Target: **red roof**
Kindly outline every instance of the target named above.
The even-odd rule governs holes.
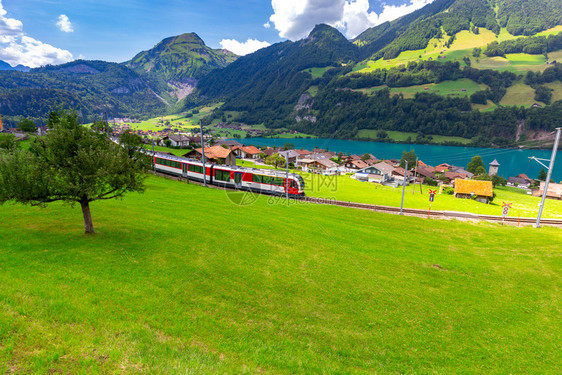
[[[208,158],[212,159],[223,158],[223,159],[228,157],[232,151],[232,150],[225,148],[221,146],[211,146],[213,147],[209,147],[205,148],[205,157]],[[200,154],[202,153],[201,148],[197,148],[195,151]]]
[[[351,163],[353,165],[359,169],[362,169],[368,167],[368,164],[361,160],[352,160]]]
[[[242,149],[245,153],[250,154],[258,154],[263,153],[257,147],[253,146],[243,146]]]

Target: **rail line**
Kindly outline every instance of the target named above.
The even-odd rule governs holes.
[[[525,226],[534,225],[536,222],[536,218],[522,217],[509,217],[504,218],[501,216],[477,214],[465,212],[451,211],[426,210],[421,209],[403,208],[403,215],[409,216],[438,219],[452,219],[472,221],[483,221],[497,223],[503,223],[509,225]],[[319,204],[329,205],[366,210],[399,215],[400,211],[399,207],[388,206],[335,200],[326,198],[306,197],[293,197],[289,199]],[[172,176],[158,172],[152,172],[156,175],[181,181],[188,181],[188,183],[203,186],[202,182],[190,180],[182,177]],[[556,219],[545,218],[541,219],[541,225],[557,227],[562,227],[562,219]],[[238,191],[235,189],[227,188],[213,185],[207,185],[209,187],[221,190]]]

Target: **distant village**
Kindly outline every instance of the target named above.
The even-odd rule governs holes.
[[[218,164],[235,165],[238,158],[251,161],[258,165],[272,165],[282,168],[288,162],[291,168],[322,175],[342,175],[347,174],[359,181],[394,187],[411,184],[423,184],[438,187],[440,193],[445,192],[460,198],[471,198],[486,204],[493,199],[493,182],[473,179],[474,175],[463,167],[444,163],[434,166],[429,165],[420,160],[406,171],[400,165],[400,160],[394,159],[382,160],[371,154],[357,155],[348,155],[318,148],[311,150],[247,146],[235,140],[226,140],[208,132],[203,135],[205,159]],[[173,149],[186,149],[185,157],[200,160],[202,157],[201,134],[179,133],[168,126],[159,131],[147,130],[132,130],[128,124],[141,122],[133,119],[114,119],[113,133],[117,136],[128,130],[142,137],[144,143],[148,145],[152,144]],[[533,179],[524,174],[508,177],[506,185],[519,188],[535,196],[542,196],[544,189],[544,182]],[[547,193],[547,199],[562,199],[562,184],[550,183]],[[12,132],[18,140],[28,139],[29,135],[16,129],[4,129],[0,121],[0,133]],[[489,166],[488,176],[498,175],[500,165],[495,159]],[[48,129],[40,127],[36,130],[39,136],[46,134]],[[223,125],[230,128],[234,125]]]

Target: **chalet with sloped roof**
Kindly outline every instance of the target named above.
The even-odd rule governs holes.
[[[490,199],[493,198],[493,186],[491,181],[484,181],[474,180],[464,179],[466,180],[457,179],[454,184],[455,188],[454,196],[457,198],[467,198],[474,199],[480,202],[485,203],[489,203]]]

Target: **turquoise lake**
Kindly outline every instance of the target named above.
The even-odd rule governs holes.
[[[536,178],[542,166],[535,161],[529,162],[529,157],[534,156],[538,158],[550,159],[552,150],[530,150],[478,148],[430,145],[408,144],[400,144],[316,138],[251,138],[238,140],[246,145],[267,146],[282,146],[289,142],[294,144],[297,149],[303,148],[310,150],[317,147],[336,152],[355,154],[361,154],[370,153],[380,159],[400,159],[403,151],[414,149],[420,160],[430,165],[434,166],[444,163],[466,167],[473,156],[480,154],[488,170],[488,164],[495,159],[500,163],[498,174],[506,178],[522,173],[526,174],[531,178]],[[558,152],[552,178],[557,182],[562,181],[562,152]]]

